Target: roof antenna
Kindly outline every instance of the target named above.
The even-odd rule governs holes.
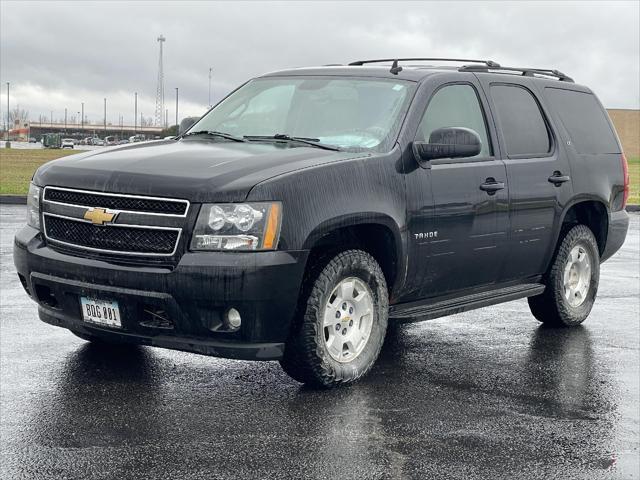
[[[402,67],[398,65],[398,60],[394,60],[392,66],[389,72],[395,75],[396,75],[404,69]]]

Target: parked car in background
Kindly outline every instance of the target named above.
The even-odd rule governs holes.
[[[62,139],[61,147],[62,149],[66,148],[70,148],[73,149],[75,144],[75,140],[74,139],[66,138],[64,139]]]
[[[122,145],[130,143],[129,140],[125,139],[124,139],[117,141],[117,145]]]
[[[106,136],[104,140],[104,145],[108,146],[117,144],[117,140],[115,136]]]
[[[29,137],[28,142],[31,143],[37,143],[37,141],[35,137]]]
[[[129,143],[133,143],[145,141],[146,138],[144,134],[136,134],[136,135],[129,137]]]
[[[60,148],[62,142],[61,135],[56,133],[47,133],[42,136],[41,142],[44,148]]]

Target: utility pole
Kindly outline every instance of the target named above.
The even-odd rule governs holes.
[[[162,122],[162,110],[164,110],[164,87],[163,64],[163,44],[167,39],[161,34],[157,39],[159,46],[159,56],[158,71],[157,84],[154,126],[161,126]]]
[[[81,119],[79,110],[77,113],[78,123],[77,121],[78,125],[80,125],[82,120]]]
[[[67,109],[65,106],[64,126],[64,130],[66,135],[67,129]]]
[[[53,111],[50,111],[50,124],[53,125]]]
[[[107,100],[108,99],[104,98],[104,134],[106,138],[107,128],[106,114],[107,104]]]
[[[176,126],[178,129],[179,131],[178,114],[178,105],[179,91],[178,87],[175,87],[176,95],[176,99],[175,116]]]
[[[165,122],[164,127],[165,129],[168,128],[168,109],[166,109],[165,112]]]
[[[81,105],[82,105],[81,110],[82,111],[81,116],[81,129],[83,132],[84,134],[84,102],[82,102]]]
[[[212,73],[212,69],[210,66],[209,71],[209,88],[208,103],[210,109],[212,107],[211,94],[211,89]]]
[[[134,135],[137,134],[137,92],[134,92]]]

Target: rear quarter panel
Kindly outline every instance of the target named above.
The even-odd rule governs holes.
[[[574,198],[567,207],[581,200],[599,200],[606,206],[608,211],[619,211],[622,207],[622,194],[624,187],[624,181],[621,163],[621,154],[622,150],[614,127],[606,111],[594,93],[586,87],[573,84],[562,84],[556,81],[537,82],[541,96],[549,107],[560,142],[569,155],[572,182],[574,191]],[[586,93],[593,95],[608,123],[612,133],[616,139],[618,147],[616,152],[592,154],[579,152],[553,103],[546,94],[545,88],[563,89]]]
[[[622,153],[621,145],[614,127],[606,111],[595,94],[588,88],[580,85],[566,84],[551,80],[536,82],[538,88],[543,99],[549,107],[549,112],[552,117],[559,143],[569,156],[570,173],[573,187],[573,197],[564,207],[559,224],[561,225],[564,218],[571,207],[583,201],[596,201],[602,204],[607,212],[607,227],[610,229],[620,215],[627,216],[622,210],[624,183],[621,157]],[[587,153],[581,152],[574,142],[557,108],[545,92],[546,88],[562,89],[585,93],[592,95],[606,120],[617,144],[616,151],[604,153]],[[615,249],[609,243],[616,240],[608,238],[603,253],[603,262]],[[556,232],[559,238],[560,231]]]

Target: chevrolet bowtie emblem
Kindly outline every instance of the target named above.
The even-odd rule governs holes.
[[[104,209],[100,208],[91,208],[84,213],[84,219],[91,221],[95,225],[103,225],[114,221],[117,215],[117,212],[110,212]]]

